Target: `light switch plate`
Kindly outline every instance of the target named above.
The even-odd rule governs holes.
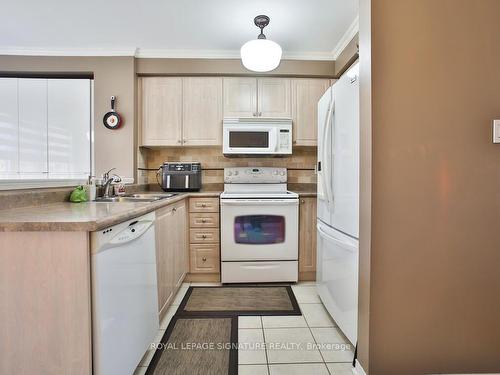
[[[493,143],[500,143],[500,120],[493,120]]]

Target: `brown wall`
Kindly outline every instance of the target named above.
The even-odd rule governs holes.
[[[141,75],[158,75],[162,74],[169,75],[236,75],[240,76],[247,75],[255,76],[256,74],[251,72],[244,68],[239,59],[172,59],[150,58],[139,58],[137,61],[137,73]],[[280,66],[272,72],[264,73],[259,73],[259,75],[270,75],[274,76],[278,75],[312,77],[322,77],[333,78],[335,71],[335,61],[329,61],[288,60],[282,60]]]
[[[135,65],[133,57],[50,57],[28,56],[0,56],[0,72],[56,72],[60,73],[77,72],[94,72],[94,129],[95,161],[96,175],[100,176],[104,171],[113,167],[117,168],[116,172],[123,177],[133,178],[135,173],[135,150],[134,145],[135,123],[134,112],[135,94],[134,88],[135,80]],[[113,94],[117,97],[117,109],[124,118],[123,127],[117,130],[109,130],[103,126],[102,119],[104,115],[110,108],[110,98]]]
[[[360,360],[371,375],[446,373],[500,373],[500,240],[497,233],[500,220],[500,146],[492,144],[491,120],[500,117],[500,22],[500,0],[377,0],[371,2],[371,110],[372,151],[371,256],[361,249],[361,264],[370,264],[369,306],[363,305],[362,317],[369,317],[369,326],[360,323],[360,338],[369,339],[369,352],[360,347]],[[362,118],[362,127],[370,126],[370,119]],[[363,131],[362,136],[369,137],[369,131]],[[361,43],[367,42],[361,35]]]

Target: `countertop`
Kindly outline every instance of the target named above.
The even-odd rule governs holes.
[[[203,190],[199,192],[181,193],[173,197],[153,202],[122,202],[118,203],[92,202],[79,203],[61,202],[16,208],[11,208],[0,210],[0,232],[11,231],[85,231],[89,232],[96,231],[145,214],[157,209],[190,197],[219,197],[221,190]],[[297,186],[290,186],[290,190],[296,192],[302,197],[316,197],[316,190],[298,183]]]

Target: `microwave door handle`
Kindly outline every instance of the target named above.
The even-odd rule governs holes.
[[[271,140],[270,138],[271,151],[276,152],[277,150],[278,143],[277,138],[278,140],[277,134],[278,130],[277,128],[273,128],[271,132],[269,132],[270,136]]]

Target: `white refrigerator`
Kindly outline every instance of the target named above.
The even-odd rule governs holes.
[[[357,65],[355,65],[330,87],[318,102],[318,156],[317,263],[317,287],[321,300],[346,337],[355,345],[357,341],[358,298],[359,202],[359,81]]]

